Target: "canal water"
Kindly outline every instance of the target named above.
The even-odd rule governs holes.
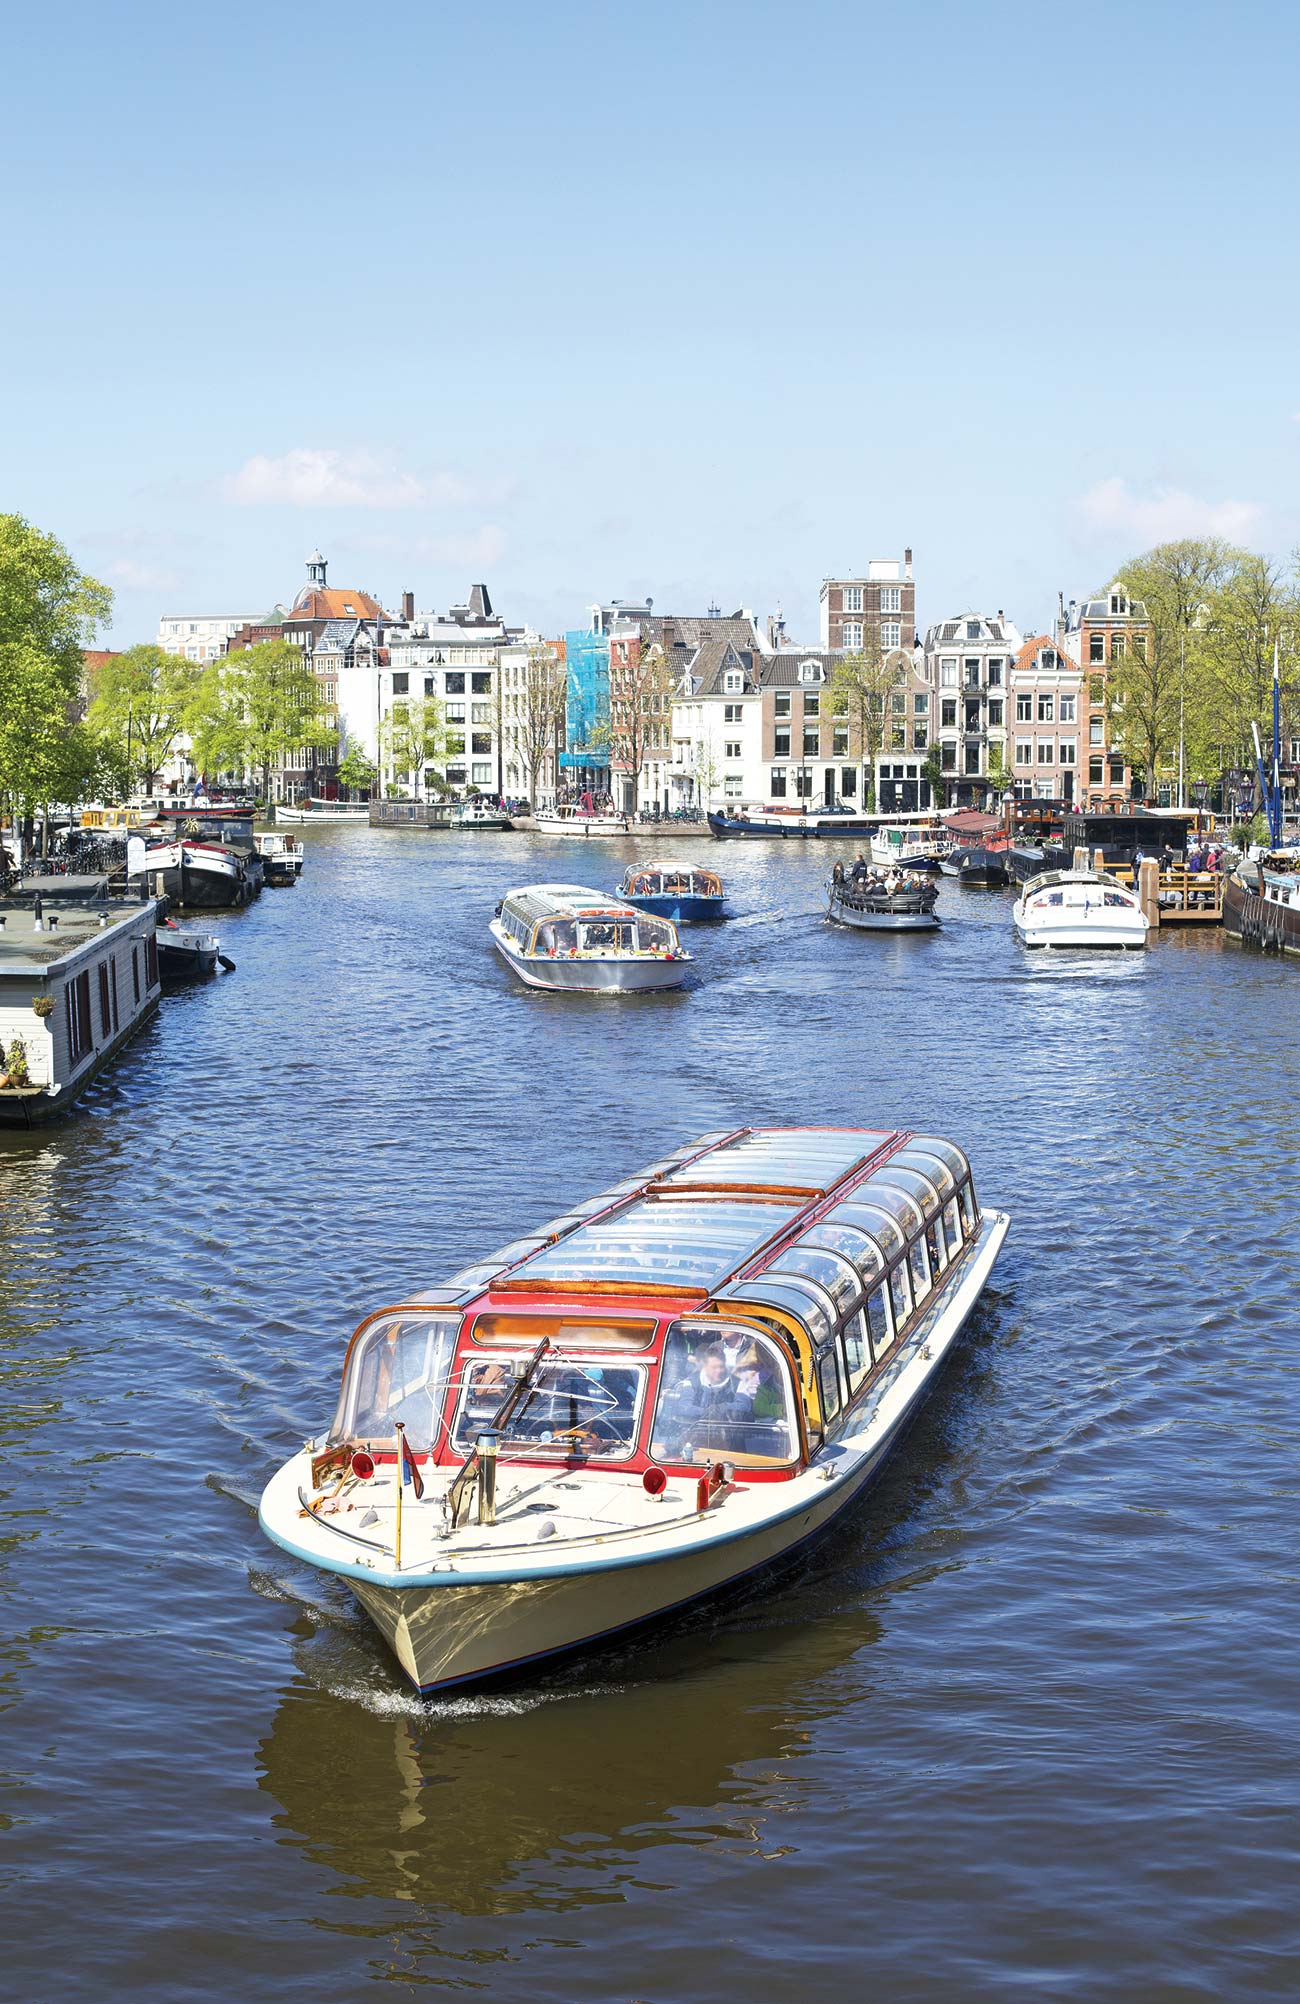
[[[30,1998],[291,1999],[368,1994],[704,2004],[837,2000],[1293,1998],[1300,1989],[1297,1787],[1298,1492],[1296,1052],[1300,973],[1207,936],[1164,936],[1144,957],[1027,956],[1012,940],[1009,896],[942,885],[943,933],[895,940],[838,933],[823,921],[818,846],[715,845],[738,915],[692,936],[697,978],[679,995],[623,1000],[552,999],[517,987],[485,940],[494,900],[514,882],[589,878],[611,887],[641,845],[313,830],[304,882],[222,925],[236,974],[174,999],[73,1120],[50,1132],[0,1140],[0,1587],[3,1593],[5,1992]],[[329,1417],[345,1338],[364,1310],[422,1287],[707,1128],[789,1121],[907,1126],[954,1136],[971,1152],[983,1198],[1013,1213],[1013,1234],[971,1335],[874,1493],[848,1525],[776,1577],[491,1694],[419,1703],[348,1596],[264,1543],[254,1513],[273,1467]]]

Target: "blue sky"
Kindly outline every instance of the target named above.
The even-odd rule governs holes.
[[[651,595],[662,610],[783,606],[796,637],[814,638],[821,576],[913,545],[922,623],[975,603],[1031,629],[1133,552],[1169,535],[1219,531],[1285,558],[1300,539],[1293,13],[1275,5],[977,6],[580,4],[378,5],[89,6],[80,1],[10,22],[5,305],[0,318],[0,503],[57,532],[119,595],[112,645],[150,637],[162,611],[252,612],[297,590],[314,543],[331,557],[331,580],[440,607],[483,579],[506,616],[561,631],[596,597]]]

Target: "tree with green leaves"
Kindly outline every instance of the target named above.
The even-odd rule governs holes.
[[[941,747],[937,741],[930,744],[922,768],[923,775],[929,786],[932,805],[942,806],[947,804],[946,776],[943,772]]]
[[[464,751],[464,735],[448,731],[443,705],[435,697],[410,697],[396,700],[381,723],[379,736],[382,754],[394,775],[408,775],[413,783],[414,797],[419,800],[421,777],[426,768],[436,769]],[[440,792],[446,791],[446,783],[439,775],[434,788]]]
[[[155,778],[186,729],[186,720],[202,672],[196,664],[149,643],[107,656],[90,675],[88,725],[122,756],[129,784],[140,782],[147,793],[152,790]]]
[[[1000,798],[1012,789],[1014,782],[1014,770],[1007,760],[1005,745],[991,742],[988,749],[986,780],[991,791]]]
[[[370,794],[374,788],[377,776],[376,765],[356,746],[351,746],[338,767],[338,781],[346,791]]]
[[[198,771],[212,782],[220,778],[241,776],[245,766],[243,720],[237,705],[233,686],[228,686],[224,678],[225,662],[214,662],[202,670],[191,692],[185,711],[184,728],[190,740],[191,758]]]
[[[1133,634],[1134,643],[1118,660],[1113,657],[1106,674],[1106,700],[1113,741],[1119,745],[1127,762],[1153,788],[1160,773],[1176,769],[1180,724],[1185,740],[1189,734],[1189,716],[1204,700],[1202,640],[1206,606],[1240,561],[1243,554],[1218,538],[1188,539],[1157,546],[1123,566],[1117,576],[1132,603],[1144,605],[1150,630]]]
[[[638,807],[641,774],[649,754],[658,753],[666,760],[670,754],[670,715],[674,684],[672,668],[660,643],[632,639],[611,644],[609,741],[612,768],[630,782],[632,812]]]
[[[869,811],[875,804],[875,759],[884,744],[890,721],[893,694],[906,684],[906,657],[898,650],[884,651],[873,628],[866,636],[863,647],[840,658],[833,666],[827,689],[830,716],[846,718],[850,733],[850,744],[862,770],[862,799]]]
[[[1214,765],[1215,771],[1197,771],[1197,777],[1214,778],[1224,766],[1248,765],[1253,757],[1252,725],[1258,727],[1262,745],[1271,744],[1273,667],[1276,648],[1283,708],[1288,717],[1296,715],[1300,688],[1300,602],[1294,582],[1264,556],[1242,554],[1206,602],[1201,622],[1194,729],[1199,764]]]
[[[15,514],[0,515],[0,799],[8,798],[18,816],[27,820],[55,804],[71,804],[89,796],[103,781],[106,767],[102,748],[81,719],[84,651],[111,613],[112,592],[78,568],[62,543]]]
[[[238,720],[239,745],[244,763],[260,774],[261,798],[269,799],[272,768],[287,755],[305,749],[326,753],[338,745],[333,711],[323,700],[320,684],[299,646],[286,640],[268,640],[224,657],[221,676],[222,697]]]

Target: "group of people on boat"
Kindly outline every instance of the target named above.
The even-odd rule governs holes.
[[[904,869],[895,862],[883,867],[871,862],[860,852],[851,868],[846,872],[844,864],[837,862],[832,870],[832,880],[838,893],[854,900],[871,897],[891,897],[904,892],[914,892],[931,887],[927,876],[920,872]]]
[[[733,1328],[693,1347],[691,1338],[680,1331],[670,1338],[664,1362],[664,1394],[657,1414],[655,1451],[670,1459],[696,1452],[776,1454],[785,1452],[788,1421],[781,1387],[760,1352],[757,1341],[747,1331]]]

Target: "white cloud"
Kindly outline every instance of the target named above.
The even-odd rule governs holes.
[[[1108,537],[1116,536],[1143,547],[1187,537],[1214,536],[1233,542],[1247,541],[1264,511],[1258,504],[1235,500],[1210,502],[1179,489],[1160,487],[1138,492],[1120,477],[1114,477],[1096,484],[1082,498],[1080,509],[1084,522],[1092,529]]]
[[[400,509],[464,503],[470,492],[456,476],[445,472],[421,479],[376,456],[327,448],[295,447],[276,457],[260,454],[252,455],[226,483],[227,497],[241,506],[282,505],[304,508],[334,507]]]
[[[175,572],[153,565],[139,563],[127,557],[110,563],[104,570],[105,581],[125,588],[159,592],[173,590],[180,581]]]

